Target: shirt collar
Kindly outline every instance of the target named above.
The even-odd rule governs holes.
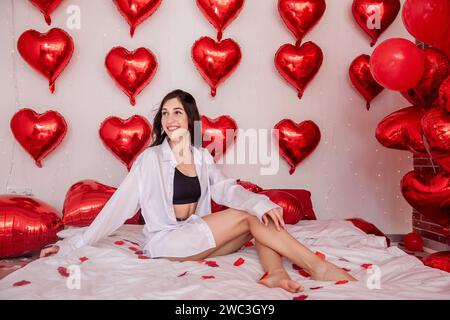
[[[177,162],[172,150],[170,146],[168,141],[168,137],[166,137],[161,145],[163,158],[163,161],[170,161],[173,167],[177,166]],[[196,147],[195,146],[191,147],[193,150],[194,160],[195,164],[201,164],[202,157],[201,156],[201,151]]]

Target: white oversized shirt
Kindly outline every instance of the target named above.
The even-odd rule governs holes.
[[[93,245],[101,239],[117,230],[126,220],[134,216],[139,208],[145,221],[145,225],[143,230],[147,243],[157,234],[178,228],[181,224],[176,219],[172,202],[175,169],[177,162],[170,146],[166,138],[162,144],[154,147],[148,148],[139,155],[133,164],[131,170],[89,227],[63,230],[58,233],[59,238],[66,238],[55,243],[60,247],[58,254],[67,255],[73,250],[86,245]],[[267,196],[251,192],[236,183],[236,179],[230,179],[224,176],[207,149],[193,147],[194,162],[201,189],[201,194],[194,214],[202,217],[211,213],[211,198],[217,203],[228,207],[245,211],[257,217],[262,223],[262,216],[271,209],[282,208],[271,201]]]

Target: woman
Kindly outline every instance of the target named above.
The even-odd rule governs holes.
[[[340,268],[320,258],[300,243],[286,231],[281,208],[264,195],[252,193],[236,183],[235,179],[228,179],[222,173],[207,150],[194,145],[194,124],[200,117],[195,100],[190,94],[181,90],[175,90],[164,98],[155,117],[153,126],[154,136],[152,145],[138,156],[129,173],[116,191],[89,227],[62,231],[58,234],[61,238],[64,234],[68,238],[57,242],[54,246],[42,250],[41,258],[54,253],[65,254],[84,245],[93,244],[117,229],[140,208],[146,223],[143,230],[146,240],[144,251],[153,258],[163,258],[175,261],[193,261],[235,252],[251,239],[255,238],[256,250],[266,275],[258,282],[269,287],[280,287],[291,292],[303,291],[303,287],[297,282],[291,279],[283,267],[281,256],[284,256],[310,273],[314,280],[356,280]],[[211,199],[230,208],[211,215]]]

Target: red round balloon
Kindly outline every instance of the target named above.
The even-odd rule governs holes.
[[[411,171],[404,176],[401,183],[401,190],[404,197],[408,203],[420,213],[432,221],[444,227],[448,227],[450,223],[450,173],[442,171],[437,174],[427,173],[423,172]]]
[[[409,33],[419,40],[442,50],[450,57],[450,2],[441,0],[406,0],[403,7],[403,11],[402,15],[404,24]]]
[[[450,62],[446,55],[439,50],[432,48],[427,48],[423,51],[425,58],[424,73],[419,83],[413,88],[402,92],[402,94],[408,101],[417,106],[428,108],[432,107],[438,97],[439,91],[439,87],[444,80],[450,73]]]
[[[420,156],[428,155],[422,139],[422,133],[421,120],[426,110],[412,106],[394,112],[383,119],[377,126],[375,136],[379,143],[386,147],[386,148],[410,151]]]
[[[429,153],[439,155],[450,155],[450,114],[444,109],[437,107],[431,109],[425,113],[421,120],[422,128],[424,139],[429,147]]]
[[[274,62],[278,71],[285,80],[297,89],[299,99],[301,99],[307,86],[317,73],[322,65],[323,59],[323,52],[317,45],[312,42],[307,42],[299,47],[290,44],[286,44],[280,47],[275,56]]]
[[[198,71],[211,87],[211,96],[215,97],[216,93],[217,87],[231,75],[238,66],[241,60],[241,51],[239,45],[231,39],[227,39],[217,42],[208,37],[202,37],[193,44],[192,51],[192,59]]]
[[[370,56],[365,54],[359,56],[354,60],[350,66],[349,70],[349,74],[351,81],[355,87],[366,100],[366,107],[368,111],[370,108],[370,102],[379,94],[384,90],[384,87],[377,83],[373,77],[370,71]]]
[[[234,119],[227,115],[224,115],[213,119],[203,115],[201,116],[202,130],[202,146],[209,151],[216,161],[226,153],[228,147],[236,141],[237,137],[237,133],[238,127]]]
[[[423,76],[425,65],[425,60],[423,52],[412,42],[408,40],[400,38],[393,38],[384,41],[375,49],[370,60],[371,72],[377,82],[387,89],[398,91],[402,91],[407,90],[416,86]]]
[[[403,237],[403,242],[405,246],[406,249],[410,251],[422,252],[423,250],[423,240],[420,234],[419,234],[415,232],[411,232]]]
[[[450,112],[450,77],[449,75],[442,83],[439,90],[439,105],[443,108],[448,112]]]
[[[429,255],[423,259],[423,262],[426,266],[448,272],[450,273],[450,251],[443,251],[441,252],[437,252]]]
[[[200,10],[211,24],[214,26],[218,33],[217,38],[219,42],[222,38],[222,34],[225,29],[239,14],[244,4],[244,0],[197,0],[197,5]]]
[[[301,202],[296,198],[292,195],[287,192],[282,191],[278,190],[265,190],[258,193],[268,196],[271,201],[282,207],[283,211],[283,219],[286,224],[295,224],[302,220],[304,213]]]
[[[304,37],[319,21],[323,15],[326,9],[326,4],[325,0],[278,0],[278,10],[282,19],[290,31],[293,33],[297,40],[297,45],[299,45]]]
[[[59,213],[55,208],[48,204],[32,197],[19,196],[13,195],[0,195],[0,258],[5,258],[21,256],[36,252],[49,244],[56,242],[57,238],[57,233],[64,228],[59,217]]]
[[[15,113],[10,122],[10,127],[14,136],[19,143],[32,157],[38,167],[42,167],[41,161],[61,143],[67,132],[67,123],[62,115],[55,111],[47,111],[41,114],[37,113],[30,109],[25,108]]]
[[[280,155],[287,161],[290,166],[290,171],[288,172],[292,175],[299,163],[303,161],[306,157],[314,151],[320,141],[321,135],[319,127],[312,121],[305,121],[298,124],[289,119],[283,119],[274,126],[274,139],[277,144]]]
[[[45,20],[49,26],[51,23],[51,15],[57,8],[60,4],[61,4],[62,0],[30,0],[30,2],[34,5],[41,11],[44,16]]]
[[[81,180],[70,187],[66,194],[63,209],[63,216],[62,221],[65,226],[78,227],[82,227],[89,226],[94,220],[116,190],[116,188],[105,185],[93,180]],[[138,224],[140,213],[140,209],[134,217],[127,220],[124,224]]]
[[[141,152],[147,147],[150,142],[152,134],[151,126],[147,119],[139,115],[135,115],[125,120],[115,117],[109,117],[103,121],[100,127],[99,132],[100,137],[106,148],[110,151],[120,160],[126,165],[129,171],[134,161]]]
[[[152,52],[144,47],[131,52],[122,47],[115,47],[107,54],[105,61],[105,65],[108,72],[115,82],[130,99],[130,103],[134,106],[136,103],[135,98],[152,80],[156,72],[158,64],[156,58]]]
[[[370,45],[374,46],[380,36],[395,20],[400,10],[401,6],[400,0],[353,0],[352,13],[357,23],[372,39]]]
[[[47,33],[42,34],[34,30],[29,30],[23,33],[20,37],[17,45],[19,53],[28,64],[48,79],[50,91],[53,93],[55,89],[55,81],[68,64],[72,56],[74,49],[73,40],[70,35],[61,29],[57,28],[53,28]]]
[[[125,18],[130,27],[130,34],[133,38],[135,31],[136,27],[146,20],[148,18],[157,10],[161,3],[161,0],[113,0],[122,16]]]

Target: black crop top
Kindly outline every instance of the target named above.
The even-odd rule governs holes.
[[[197,176],[191,177],[185,175],[176,168],[175,169],[174,181],[173,200],[173,204],[185,204],[197,202],[201,194],[201,190],[199,181]]]

